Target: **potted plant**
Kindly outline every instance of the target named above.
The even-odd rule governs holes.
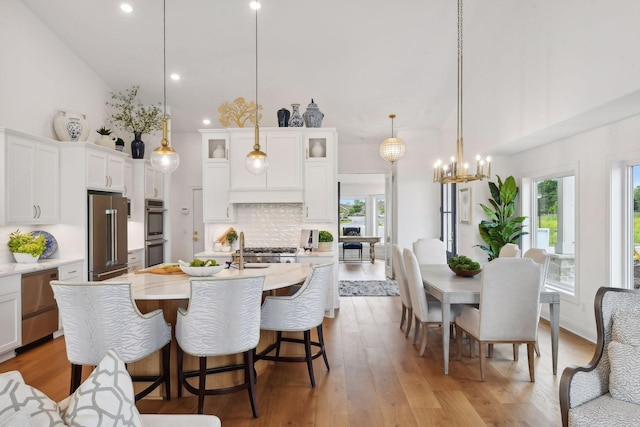
[[[115,143],[117,152],[118,151],[124,151],[124,147],[125,143],[123,139],[118,137]]]
[[[318,246],[318,250],[321,252],[326,252],[331,251],[332,248],[333,236],[329,231],[324,230],[320,230],[318,234],[318,239],[319,243]]]
[[[101,135],[100,138],[96,142],[96,144],[107,148],[115,149],[115,144],[116,138],[111,135],[112,131],[104,126],[97,130],[97,133]]]
[[[504,182],[497,176],[498,182],[497,186],[494,182],[488,182],[492,197],[488,200],[494,210],[484,204],[480,204],[489,220],[484,220],[480,222],[479,227],[480,236],[487,245],[477,245],[487,253],[490,261],[498,257],[501,248],[508,243],[516,243],[520,237],[529,233],[523,231],[524,226],[522,224],[526,216],[514,217],[516,199],[519,191],[513,176],[509,176]]]
[[[136,99],[140,87],[136,85],[122,92],[112,92],[111,97],[112,101],[105,104],[113,110],[110,119],[116,126],[125,131],[134,134],[134,140],[131,145],[133,159],[139,159],[144,158],[144,143],[141,139],[141,134],[151,133],[160,130],[162,126],[161,119],[163,115],[160,107],[154,105],[146,106]]]
[[[46,248],[46,240],[43,235],[35,236],[30,232],[21,233],[19,229],[10,234],[8,244],[9,249],[14,255],[16,262],[23,263],[35,263],[44,252]]]
[[[232,229],[226,233],[225,237],[226,241],[224,245],[223,246],[223,250],[230,250],[231,245],[238,239],[238,235],[236,231]],[[230,249],[226,249],[225,246],[229,248]]]

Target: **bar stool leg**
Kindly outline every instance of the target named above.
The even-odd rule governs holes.
[[[311,349],[311,345],[310,330],[306,330],[304,333],[305,355],[307,363],[308,370],[311,382],[312,387],[316,386],[313,370],[312,358]]]

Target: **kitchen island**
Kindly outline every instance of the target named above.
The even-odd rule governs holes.
[[[190,294],[190,276],[183,274],[154,274],[142,270],[135,273],[131,273],[107,280],[107,282],[131,282],[133,297],[141,313],[147,313],[159,308],[163,309],[165,320],[175,328],[178,308],[188,306]],[[265,276],[264,291],[270,294],[276,293],[281,288],[284,293],[289,286],[303,283],[313,268],[311,263],[282,263],[280,264],[268,264],[265,268],[224,269],[210,278],[229,278],[243,276]],[[158,374],[162,368],[160,352],[156,353],[142,360],[128,365],[129,372],[133,375],[147,375]],[[234,371],[207,377],[207,387],[229,386],[243,381],[243,371]],[[213,367],[241,363],[243,354],[208,358],[207,367]],[[175,342],[171,348],[171,397],[177,396],[178,379],[177,374],[177,352]],[[275,332],[262,331],[257,350],[259,352],[275,341]],[[185,371],[197,370],[199,365],[198,358],[185,355],[184,364]],[[270,362],[258,361],[255,366],[258,373],[262,372]],[[162,396],[160,390],[156,389],[147,398],[158,398]],[[145,383],[133,383],[136,392],[144,388]],[[291,350],[283,344],[283,352]]]

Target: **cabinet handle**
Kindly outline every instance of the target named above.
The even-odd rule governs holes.
[[[226,149],[225,147],[225,159],[228,160],[229,160],[228,151],[227,147]]]
[[[74,271],[70,271],[69,270],[68,275],[74,274],[78,271],[76,270],[72,270]]]
[[[226,217],[229,218],[229,207],[227,207],[226,210]]]
[[[126,185],[124,187],[124,195],[128,195],[128,191]]]
[[[41,209],[39,205],[37,205],[37,212],[38,210],[37,218],[40,218],[41,216]]]
[[[108,178],[109,182],[108,186],[111,187],[112,185],[112,178],[109,176]]]
[[[305,150],[305,155],[306,159],[309,159],[309,150],[307,147]]]
[[[33,217],[34,219],[37,218],[37,209],[35,205],[33,205]]]
[[[308,219],[309,216],[308,209],[309,211],[308,207],[309,206],[305,207],[306,209],[306,216]]]

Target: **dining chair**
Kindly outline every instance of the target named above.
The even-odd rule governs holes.
[[[537,248],[530,248],[524,253],[523,258],[529,258],[538,264],[542,265],[542,274],[541,291],[543,287],[544,288],[550,260],[546,250]],[[538,357],[540,357],[540,353],[539,344],[536,340],[535,348],[535,352]],[[538,313],[538,318],[539,318],[542,306],[540,303]],[[517,347],[513,349],[517,352]]]
[[[473,340],[478,341],[479,345],[480,372],[481,380],[485,382],[485,368],[484,345],[498,343],[527,344],[530,380],[535,381],[533,353],[537,336],[542,266],[527,258],[497,258],[486,264],[483,269],[479,308],[466,305],[462,307],[460,314],[456,318],[457,337],[464,331],[470,338],[469,342],[473,347]],[[461,360],[462,340],[458,340],[457,360]]]
[[[52,281],[51,285],[57,302],[64,331],[67,357],[71,364],[71,381],[70,392],[73,393],[82,382],[82,365],[97,366],[110,349],[116,349],[124,363],[131,363],[147,357],[162,349],[162,373],[156,376],[132,375],[133,381],[152,382],[149,386],[134,396],[137,401],[164,383],[166,399],[170,400],[170,356],[171,326],[165,320],[161,308],[145,314],[139,311],[133,300],[131,292],[131,284],[127,282],[78,282]]]
[[[183,386],[189,392],[198,396],[198,413],[202,415],[205,395],[221,395],[243,390],[248,390],[253,416],[258,418],[258,410],[255,395],[255,350],[260,337],[260,307],[265,276],[241,277],[230,278],[194,278],[190,280],[191,293],[188,308],[178,308],[175,334],[177,343],[178,375],[179,381],[178,394],[181,398]],[[236,385],[217,388],[206,388],[206,376],[240,369],[244,369],[244,382]],[[243,364],[238,364],[207,368],[207,357],[228,355],[243,354]],[[184,371],[184,353],[199,358],[199,370]],[[198,387],[194,386],[187,380],[192,377],[198,377]]]
[[[324,342],[322,324],[324,317],[324,309],[333,266],[333,263],[316,265],[302,287],[294,295],[280,296],[266,296],[261,309],[260,329],[277,332],[276,342],[268,346],[257,355],[258,359],[268,360],[278,362],[306,362],[312,388],[316,386],[312,361],[322,355],[327,370],[330,370]],[[281,342],[304,344],[305,356],[280,355]],[[287,336],[283,336],[283,332],[303,332],[303,339]],[[317,331],[318,338],[317,342],[311,340],[311,331],[314,327]],[[318,351],[311,354],[311,346],[318,347]],[[268,355],[275,350],[275,356]]]
[[[501,248],[498,256],[499,258],[510,257],[516,257],[516,258],[520,257],[521,253],[521,252],[520,248],[516,245],[511,243],[507,243]]]
[[[445,243],[439,239],[435,238],[421,238],[413,242],[413,252],[417,259],[419,264],[447,264],[447,256]]]
[[[402,330],[406,320],[405,337],[408,337],[411,328],[413,316],[413,311],[409,287],[406,276],[406,272],[402,253],[399,245],[393,243],[392,248],[392,260],[395,278],[398,284],[402,306],[402,310],[400,328]]]
[[[351,249],[355,250],[359,250],[360,261],[362,261],[362,256],[363,244],[360,242],[343,242],[343,260],[345,260],[345,250]],[[343,227],[343,236],[361,236],[361,227]]]
[[[415,321],[414,338],[413,344],[417,344],[420,331],[422,328],[422,336],[420,346],[419,355],[423,356],[426,350],[427,342],[428,325],[442,325],[442,307],[440,301],[436,300],[427,299],[427,292],[423,283],[417,258],[411,250],[405,248],[403,251],[403,257],[411,298]],[[452,304],[450,308],[452,320],[460,311],[460,306],[456,304]]]

